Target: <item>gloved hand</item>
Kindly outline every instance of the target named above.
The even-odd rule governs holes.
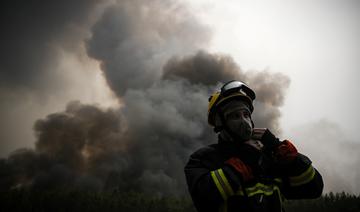
[[[289,140],[284,140],[286,141],[281,142],[281,144],[277,147],[275,152],[275,156],[279,162],[288,163],[292,162],[297,156],[298,154],[298,152],[296,148]]]
[[[281,143],[278,138],[277,138],[271,133],[269,129],[265,128],[254,128],[253,131],[252,137],[253,139],[261,141],[265,147],[267,149],[272,151],[280,145]]]
[[[283,163],[288,163],[294,160],[298,154],[298,152],[296,148],[290,141],[286,140],[282,142],[280,142],[278,138],[276,138],[274,134],[271,133],[269,129],[263,128],[254,128],[253,133],[253,137],[251,138],[259,140],[264,144],[266,150],[269,150],[274,153],[274,155],[277,161]]]
[[[238,158],[237,157],[233,157],[224,162],[227,164],[231,167],[237,172],[239,173],[244,181],[245,182],[249,181],[249,180],[253,179],[254,175],[253,177],[252,169],[244,163]]]

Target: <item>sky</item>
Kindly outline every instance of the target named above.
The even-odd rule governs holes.
[[[229,0],[221,3],[214,1],[200,1],[195,7],[204,21],[211,26],[215,34],[211,46],[211,50],[225,52],[231,55],[240,65],[244,70],[266,70],[283,73],[290,77],[291,82],[283,109],[282,125],[285,129],[300,124],[321,119],[328,119],[337,123],[349,134],[355,138],[358,130],[359,113],[354,112],[359,106],[359,86],[356,82],[359,77],[359,43],[360,23],[358,14],[360,5],[357,1],[235,1]]]
[[[184,179],[178,177],[190,153],[200,146],[214,141],[211,130],[206,124],[206,105],[207,97],[219,83],[235,77],[245,81],[258,93],[254,114],[255,124],[261,127],[268,127],[282,139],[291,139],[299,150],[310,157],[325,178],[325,191],[345,191],[353,193],[360,193],[360,168],[360,142],[358,137],[360,114],[357,110],[360,106],[360,85],[356,82],[360,77],[358,56],[360,52],[360,2],[351,0],[339,1],[316,0],[292,1],[279,0],[263,1],[230,0],[224,1],[207,0],[185,1],[161,0],[85,1],[68,1],[56,2],[38,0],[33,2],[14,1],[0,9],[3,16],[0,22],[5,33],[1,34],[0,96],[2,100],[0,107],[1,120],[0,125],[0,155],[8,165],[0,168],[15,166],[30,167],[25,161],[32,161],[36,165],[44,157],[47,165],[39,165],[37,171],[23,173],[29,181],[20,182],[25,185],[30,182],[40,188],[67,180],[73,176],[75,186],[96,189],[119,183],[115,178],[122,176],[136,176],[129,185],[138,185],[138,189],[150,192],[178,189],[183,185]],[[62,176],[52,183],[47,180],[54,176]],[[134,160],[134,153],[141,155]]]

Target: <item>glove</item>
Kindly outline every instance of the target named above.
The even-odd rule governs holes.
[[[298,152],[294,145],[290,142],[290,141],[286,140],[282,142],[281,143],[274,152],[275,157],[279,162],[288,163],[292,162],[297,156],[298,154]]]
[[[240,159],[236,157],[233,157],[224,162],[226,163],[224,164],[228,164],[230,166],[239,173],[244,181],[245,182],[246,182],[254,178],[252,171],[252,169],[241,161]]]
[[[254,128],[252,138],[261,141],[265,147],[267,149],[272,151],[276,149],[281,143],[278,138],[277,138],[271,133],[269,129],[265,128]]]

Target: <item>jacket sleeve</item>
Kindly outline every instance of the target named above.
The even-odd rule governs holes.
[[[277,147],[274,153],[278,164],[279,170],[283,177],[283,188],[282,192],[286,199],[303,199],[316,198],[322,195],[323,187],[323,181],[321,176],[319,172],[313,167],[310,159],[306,156],[298,152],[293,144],[289,141],[285,140]]]
[[[291,163],[287,165],[282,167],[285,174],[282,194],[288,199],[308,199],[320,197],[322,193],[323,189],[323,182],[322,177],[318,171],[312,166],[312,163],[309,158],[302,154],[298,153],[295,159]]]
[[[298,152],[295,146],[289,140],[285,140],[280,142],[268,129],[264,134],[261,140],[267,146],[274,156],[276,162],[274,168],[279,175],[283,177],[283,187],[282,192],[286,199],[303,199],[316,198],[322,195],[323,187],[323,181],[321,176],[319,172],[313,167],[310,159],[304,155]]]
[[[217,211],[223,206],[225,201],[231,196],[234,195],[234,189],[237,185],[236,179],[232,181],[232,178],[236,178],[231,169],[226,165],[223,166],[217,169],[212,170],[211,166],[207,165],[207,160],[203,158],[206,157],[206,150],[202,150],[198,151],[191,155],[189,160],[184,169],[189,191],[193,200],[194,204],[198,211]]]

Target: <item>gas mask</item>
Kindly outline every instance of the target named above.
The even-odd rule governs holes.
[[[220,116],[221,121],[223,130],[232,137],[232,140],[239,142],[243,142],[248,140],[252,137],[253,126],[251,118],[251,113],[247,104],[242,101],[236,100],[230,102],[223,107]]]
[[[227,121],[226,125],[227,124],[230,135],[234,136],[237,140],[244,141],[246,141],[250,139],[252,135],[252,130],[253,130],[252,126],[250,121],[250,123],[245,120],[237,120],[235,121]]]

